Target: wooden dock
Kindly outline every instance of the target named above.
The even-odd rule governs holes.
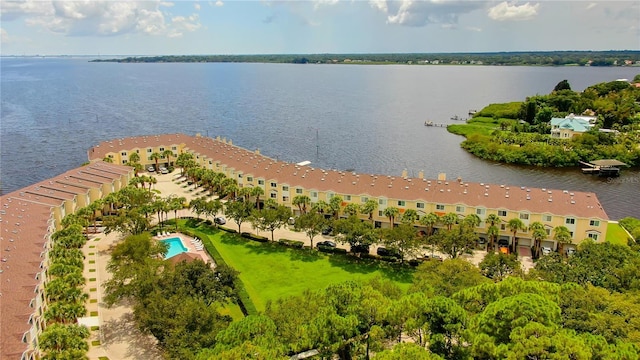
[[[424,126],[431,127],[445,127],[449,124],[438,123],[434,123],[430,121],[425,121]]]
[[[597,160],[589,162],[578,161],[579,163],[587,167],[582,168],[582,172],[585,174],[597,175],[603,177],[616,177],[620,175],[620,166],[628,166],[627,164],[614,159],[605,159],[603,160]]]

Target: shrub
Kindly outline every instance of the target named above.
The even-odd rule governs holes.
[[[251,233],[246,232],[242,232],[241,235],[243,237],[254,241],[261,242],[268,242],[269,240],[267,237],[253,234]]]
[[[279,239],[278,242],[280,244],[286,246],[302,249],[304,245],[304,242],[302,241],[293,240],[285,239]]]
[[[233,234],[237,233],[237,230],[226,227],[220,226],[218,228],[223,231],[224,231],[228,233],[233,233]]]

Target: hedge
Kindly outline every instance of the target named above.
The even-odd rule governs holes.
[[[241,235],[243,237],[252,240],[260,242],[268,242],[269,240],[270,239],[264,236],[257,235],[250,233],[246,232],[242,232]]]
[[[347,250],[342,248],[333,247],[321,245],[318,245],[317,248],[319,251],[329,253],[334,253],[347,254]]]
[[[285,246],[288,246],[301,249],[304,247],[304,243],[303,241],[291,240],[282,238],[284,239],[278,239],[278,243]]]

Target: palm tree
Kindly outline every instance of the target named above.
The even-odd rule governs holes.
[[[159,159],[163,158],[162,157],[161,153],[155,152],[150,155],[150,159],[155,160],[155,170],[158,171],[159,167],[158,165]]]
[[[346,205],[344,209],[344,213],[349,216],[356,216],[360,211],[360,207],[358,204],[354,203],[350,203]]]
[[[313,203],[311,207],[312,211],[316,212],[320,214],[325,214],[325,212],[330,210],[330,206],[329,205],[326,201],[322,200],[317,201],[319,202]]]
[[[389,219],[390,227],[391,228],[395,227],[394,226],[395,219],[400,213],[399,209],[396,207],[388,207],[384,209],[383,214],[385,216]]]
[[[136,152],[134,152],[129,155],[129,163],[134,164],[139,163],[140,161],[140,155]]]
[[[572,240],[571,234],[568,228],[564,226],[558,226],[554,228],[554,240],[557,241],[558,245],[558,251],[562,255],[564,255],[564,244],[569,244],[573,241]]]
[[[487,230],[487,235],[489,238],[489,242],[487,246],[487,252],[492,251],[492,253],[495,249],[495,241],[499,235],[499,228],[495,225],[490,225]]]
[[[179,197],[171,196],[167,199],[168,205],[168,209],[174,211],[174,216],[176,228],[176,231],[178,231],[177,211],[183,209],[184,207],[184,203],[186,202],[186,198],[184,197]]]
[[[339,219],[340,210],[342,206],[343,199],[342,197],[338,195],[334,195],[329,201],[329,205],[335,219]]]
[[[113,163],[113,158],[106,156],[108,157],[105,157],[101,160],[107,163]]]
[[[419,217],[419,216],[416,210],[412,209],[407,209],[404,213],[401,218],[401,222],[407,224],[413,225],[415,222]]]
[[[195,161],[193,159],[193,154],[185,152],[179,154],[176,161],[176,165],[181,167],[181,174],[184,175],[184,172],[186,168],[190,167],[195,165]]]
[[[430,236],[433,234],[434,227],[437,223],[439,220],[439,216],[432,212],[420,218],[419,223],[424,226],[426,226],[429,230],[427,235]]]
[[[481,220],[479,216],[475,214],[469,214],[463,219],[463,223],[472,229],[474,229],[479,226],[482,221]]]
[[[153,185],[157,184],[157,178],[156,178],[152,176],[148,176],[147,178],[147,182],[149,185],[149,192],[151,192],[152,188]]]
[[[515,253],[517,244],[517,232],[520,231],[525,231],[526,229],[525,224],[518,218],[513,218],[508,221],[507,226],[509,229],[513,234],[512,247],[513,245],[512,252],[513,253]]]
[[[259,205],[260,196],[264,194],[264,191],[261,187],[257,186],[256,186],[251,188],[252,189],[250,193],[251,195],[256,197],[256,204],[255,208],[258,209],[260,208]]]
[[[160,155],[167,158],[167,166],[171,166],[170,158],[174,155],[172,150],[168,149],[167,149]]]
[[[533,232],[532,234],[532,238],[534,241],[534,251],[537,257],[539,257],[539,253],[541,244],[541,241],[547,237],[547,234],[544,225],[540,222],[534,222],[529,226],[529,230]]]
[[[456,224],[458,218],[457,214],[453,213],[447,213],[440,219],[443,224],[447,227],[447,230],[451,230],[453,225]]]
[[[372,199],[368,199],[362,206],[360,210],[362,214],[366,214],[368,215],[368,219],[373,223],[373,213],[378,207],[378,203],[377,201]]]
[[[306,195],[298,195],[293,198],[292,203],[294,205],[298,206],[299,210],[301,214],[306,214],[307,210],[307,206],[311,201],[311,199]]]

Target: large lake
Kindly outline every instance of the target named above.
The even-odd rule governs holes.
[[[620,178],[610,180],[582,175],[578,169],[542,169],[500,165],[478,159],[458,147],[463,138],[448,133],[445,128],[423,126],[425,120],[449,124],[453,115],[465,117],[470,109],[479,109],[490,103],[523,100],[527,95],[548,94],[559,81],[567,79],[574,90],[582,90],[591,84],[623,78],[631,79],[640,72],[640,68],[548,67],[317,65],[228,63],[180,64],[139,64],[91,63],[85,58],[1,58],[1,190],[6,193],[78,166],[87,160],[86,149],[103,140],[134,135],[179,132],[224,137],[243,147],[260,150],[265,155],[292,162],[309,160],[319,167],[356,170],[362,172],[400,175],[404,168],[415,177],[421,169],[431,179],[441,173],[471,181],[596,192],[610,217],[616,219],[627,216],[640,217],[640,171],[625,171]]]

